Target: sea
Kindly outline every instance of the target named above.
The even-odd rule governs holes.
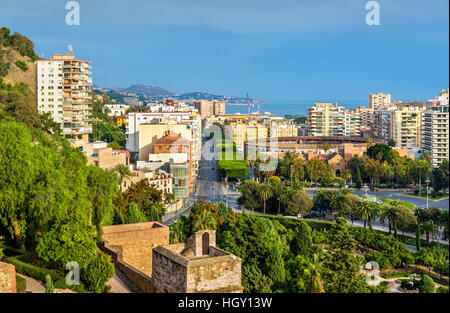
[[[307,108],[314,105],[314,103],[333,103],[337,102],[338,106],[342,106],[348,109],[356,108],[362,106],[367,106],[368,100],[323,100],[318,99],[314,100],[271,100],[260,104],[260,113],[268,112],[272,114],[281,116],[286,115],[307,115]],[[248,114],[248,107],[246,104],[242,105],[227,104],[226,109],[226,114],[237,114],[235,113]],[[255,103],[254,107],[251,107],[251,112],[257,112],[257,104]]]

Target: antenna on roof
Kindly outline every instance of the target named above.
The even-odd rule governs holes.
[[[72,56],[73,54],[73,50],[72,45],[69,45],[69,52]]]

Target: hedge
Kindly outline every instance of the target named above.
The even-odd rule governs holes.
[[[14,265],[17,272],[22,274],[36,279],[42,282],[45,282],[45,276],[49,274],[53,281],[55,281],[63,277],[58,271],[49,269],[43,268],[26,263],[19,260],[15,257],[9,257],[5,259],[5,263],[9,263]]]
[[[24,293],[26,292],[26,288],[27,284],[26,279],[23,278],[18,275],[16,275],[16,287],[17,293]]]
[[[228,177],[230,179],[242,179],[247,177],[248,175],[248,168],[246,163],[245,160],[219,160],[217,163],[219,173],[224,177]]]
[[[328,230],[332,229],[334,223],[325,221],[319,221],[304,219],[297,219],[285,217],[278,216],[262,215],[265,217],[269,219],[276,220],[279,222],[288,229],[293,229],[297,228],[300,222],[303,221],[307,223],[311,228],[314,231],[319,231]]]

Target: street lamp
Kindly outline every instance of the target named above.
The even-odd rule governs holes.
[[[426,206],[428,210],[429,204],[428,200],[429,186],[428,188],[430,180],[428,179],[428,175],[427,173],[427,177],[426,184],[427,184],[426,197],[427,203],[426,201],[427,205]]]
[[[421,166],[417,166],[419,167],[419,196],[423,195],[421,193]]]

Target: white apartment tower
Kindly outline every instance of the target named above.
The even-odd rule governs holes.
[[[423,113],[422,130],[422,149],[430,153],[432,166],[437,167],[441,164],[444,159],[449,159],[449,114],[448,110],[449,106],[448,97],[449,93],[448,90],[442,90],[441,94],[434,99],[427,102],[427,110]]]
[[[92,117],[92,83],[89,61],[76,59],[71,50],[69,54],[56,54],[50,59],[41,59],[37,61],[37,105],[39,114],[50,113],[53,119],[61,124],[63,131],[63,135],[69,138],[87,141],[89,133],[92,133],[91,119]]]

